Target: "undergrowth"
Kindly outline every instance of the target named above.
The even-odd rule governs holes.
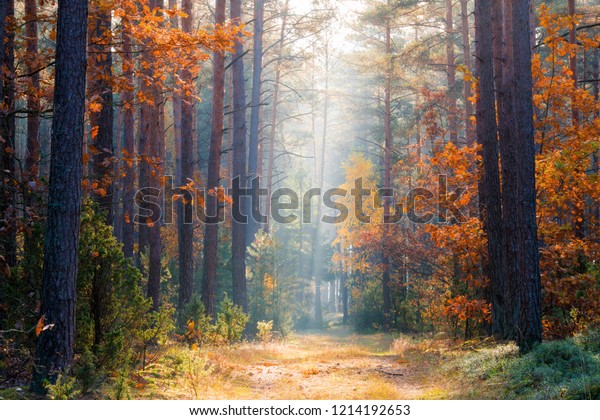
[[[450,383],[447,398],[472,399],[600,399],[600,343],[598,330],[566,340],[546,342],[539,345],[530,353],[520,356],[517,346],[512,343],[498,343],[472,347],[465,349],[460,346],[447,346],[440,349],[439,342],[437,355],[441,362],[440,375]],[[394,345],[406,351],[424,346],[423,342],[408,344],[403,342]]]

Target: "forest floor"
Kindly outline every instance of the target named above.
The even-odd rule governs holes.
[[[288,337],[266,343],[246,342],[228,347],[192,347],[171,340],[147,353],[143,369],[134,371],[126,370],[107,377],[101,374],[88,377],[89,392],[83,395],[72,387],[61,387],[65,398],[103,399],[184,400],[198,399],[221,400],[390,400],[447,399],[600,399],[600,330],[568,339],[543,343],[527,355],[521,355],[516,345],[487,338],[468,340],[453,339],[442,334],[405,335],[376,333],[372,334],[358,334],[339,324],[339,319],[330,321],[328,328],[321,331],[297,332]],[[36,399],[23,388],[0,388],[0,399]],[[83,376],[77,388],[83,388]]]
[[[443,398],[446,393],[433,373],[432,359],[421,352],[406,352],[395,347],[392,335],[379,334],[361,335],[352,333],[347,327],[335,326],[321,332],[298,333],[282,341],[269,343],[248,343],[229,348],[210,350],[182,350],[180,346],[169,350],[160,358],[160,362],[149,365],[138,377],[138,382],[131,387],[127,397],[135,399],[258,399],[263,400],[292,399],[331,399],[354,400]]]

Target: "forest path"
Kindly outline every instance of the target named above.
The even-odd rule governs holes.
[[[394,337],[386,334],[354,334],[348,327],[334,326],[325,330],[296,333],[284,340],[265,344],[257,343],[247,343],[230,348],[186,350],[186,362],[180,363],[177,373],[163,371],[159,379],[154,375],[154,387],[141,390],[133,398],[279,400],[286,399],[381,400],[437,398],[446,393],[435,382],[431,359],[418,353],[411,352],[401,355],[402,349],[393,346]],[[194,363],[188,360],[204,360],[209,373],[202,375],[203,368],[196,369]],[[171,360],[182,357],[181,346],[179,351]]]
[[[393,399],[418,399],[423,397],[433,389],[427,378],[427,368],[416,360],[408,360],[391,351],[392,337],[384,334],[363,335],[353,334],[345,327],[335,327],[323,332],[309,332],[296,335],[277,349],[279,356],[277,362],[268,362],[247,366],[242,374],[248,375],[250,397],[258,399],[344,399],[350,400]]]

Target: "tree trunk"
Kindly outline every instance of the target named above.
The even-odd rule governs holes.
[[[123,157],[123,110],[119,95],[115,94],[113,97],[115,101],[114,108],[114,150],[115,162],[113,166],[113,172],[114,182],[112,207],[113,211],[113,234],[119,243],[123,243],[123,207],[122,205],[124,197],[123,192],[122,175],[125,171]]]
[[[271,204],[270,195],[272,191],[274,168],[274,152],[277,121],[277,116],[279,97],[279,86],[281,75],[281,64],[283,57],[283,48],[285,41],[285,34],[287,23],[289,0],[286,0],[283,7],[279,41],[278,55],[277,55],[273,97],[270,133],[269,140],[269,150],[267,176],[267,187],[268,195],[265,208],[266,209],[265,214],[267,218],[267,223],[264,229],[268,231],[271,220]]]
[[[513,2],[511,13],[506,15],[507,21],[512,20],[512,30],[507,33],[512,38],[513,56],[512,62],[513,66],[511,85],[514,100],[513,113],[508,115],[514,132],[506,139],[501,140],[506,143],[501,149],[502,153],[504,231],[506,243],[505,256],[505,277],[511,280],[509,338],[516,340],[521,350],[527,351],[542,339],[541,311],[541,287],[536,216],[535,162],[532,91],[529,2]]]
[[[14,0],[8,0],[3,3],[4,10],[0,11],[4,15],[3,24],[4,37],[6,41],[2,43],[2,54],[0,79],[2,79],[0,89],[2,108],[0,116],[0,170],[1,174],[0,195],[0,219],[5,230],[0,241],[0,247],[1,253],[9,267],[15,267],[17,262],[16,227],[14,220],[16,216],[15,211],[16,191],[14,181],[16,174],[16,165],[15,154],[16,150],[15,135],[14,100],[15,102],[14,75]]]
[[[161,119],[163,115],[161,111],[163,98],[160,84],[155,82],[152,66],[147,69],[143,69],[143,75],[145,79],[142,83],[142,88],[145,92],[147,98],[151,98],[152,103],[145,103],[141,105],[140,122],[141,129],[140,136],[140,153],[142,157],[142,162],[140,170],[140,189],[145,189],[147,197],[156,204],[160,201],[162,165],[164,144]],[[141,220],[140,231],[140,252],[147,243],[148,249],[148,272],[147,295],[152,301],[152,311],[158,311],[160,304],[160,283],[162,268],[161,262],[162,246],[160,233],[161,227],[161,220],[158,213],[153,213],[152,217]],[[154,60],[152,51],[144,51],[142,59],[151,64]],[[152,9],[163,6],[161,0],[151,0],[148,5]]]
[[[260,175],[258,171],[259,147],[260,139],[259,135],[260,131],[261,99],[263,57],[264,6],[264,0],[255,0],[254,5],[254,26],[253,49],[253,81],[252,88],[250,126],[248,161],[248,178],[251,182]],[[259,229],[259,221],[254,220],[253,214],[258,214],[260,207],[258,192],[255,188],[252,188],[252,196],[248,203],[246,214],[250,217],[247,228],[247,232],[246,245],[249,246],[254,242],[254,238]]]
[[[186,192],[188,191],[181,191],[184,195],[183,199],[177,200],[175,204],[177,219],[178,259],[179,298],[178,303],[178,322],[180,327],[184,327],[188,320],[183,318],[184,311],[185,307],[190,300],[193,293],[193,278],[190,283],[190,278],[188,262],[189,258],[188,253],[188,241],[187,234],[184,221],[188,220],[188,224],[194,222],[189,220],[189,214],[185,212],[188,208],[184,202],[190,201],[193,197]],[[187,184],[183,176],[182,161],[182,124],[186,123],[182,118],[182,86],[175,86],[172,96],[173,136],[175,147],[175,182],[178,189]],[[172,28],[179,29],[179,16],[175,15],[170,17],[170,24]],[[168,0],[169,9],[173,10],[178,7],[177,0]],[[188,71],[184,70],[179,73],[180,78],[186,77],[184,83],[189,83]],[[191,5],[187,4],[182,4],[182,10],[184,6],[191,10],[183,11],[191,17],[193,11]],[[188,134],[191,139],[191,133]]]
[[[569,42],[576,50],[570,55],[569,66],[572,74],[573,88],[575,90],[579,89],[578,76],[578,71],[577,54],[578,46],[576,20],[576,4],[575,0],[568,0],[568,12],[572,22],[569,33]],[[575,234],[579,239],[583,239],[585,236],[584,221],[585,217],[583,213],[585,209],[575,207],[573,210],[574,213],[573,222]],[[574,92],[571,98],[572,125],[576,128],[580,125],[580,112],[577,105],[577,94]]]
[[[134,255],[135,230],[134,219],[135,175],[135,136],[134,129],[135,121],[134,98],[134,81],[133,77],[134,67],[132,48],[132,44],[133,40],[131,34],[130,23],[127,17],[124,17],[122,21],[123,30],[122,34],[123,50],[123,71],[127,88],[122,92],[121,97],[123,104],[123,138],[125,159],[124,160],[124,171],[125,175],[124,179],[123,198],[123,217],[124,219],[122,236],[123,240],[123,252],[126,258],[133,259]]]
[[[246,101],[243,57],[244,51],[243,44],[239,40],[235,42],[232,71],[233,75],[233,172],[234,182],[239,182],[240,186],[245,187],[247,179],[246,168]],[[247,223],[241,220],[242,214],[246,209],[246,197],[241,194],[239,189],[233,188],[232,250],[232,272],[233,302],[247,312],[248,308],[246,284],[246,231]],[[232,21],[241,23],[241,16],[242,0],[231,0],[231,11],[230,15]]]
[[[207,189],[217,192],[219,188],[222,144],[224,121],[225,60],[224,52],[218,51],[213,54],[213,86],[210,147],[208,167]],[[204,245],[204,262],[202,298],[207,314],[216,320],[216,291],[218,256],[218,225],[220,206],[216,194],[207,194],[206,201],[206,215]],[[225,0],[216,0],[215,7],[215,24],[222,25],[225,21]]]
[[[178,238],[179,260],[179,279],[180,283],[179,298],[179,309],[180,315],[192,298],[194,290],[194,273],[193,252],[194,230],[193,207],[193,195],[186,192],[183,202],[178,202]],[[177,99],[180,110],[180,123],[180,138],[175,140],[180,142],[180,154],[179,158],[181,166],[179,172],[180,177],[177,181],[180,186],[186,186],[194,177],[194,140],[193,117],[195,113],[194,96],[180,97],[174,98],[174,110]],[[182,19],[182,31],[192,34],[193,29],[193,5],[192,0],[182,0],[182,10],[188,16]],[[186,69],[181,71],[180,78],[186,84],[193,85],[194,81],[190,71]],[[188,321],[180,319],[181,323]]]
[[[333,279],[335,280],[328,282],[328,310],[331,314],[336,312],[336,285],[337,279]]]
[[[516,285],[516,278],[510,277],[508,265],[510,261],[508,255],[511,244],[513,233],[508,231],[508,226],[505,222],[507,213],[507,200],[510,200],[510,193],[507,187],[511,181],[514,185],[515,180],[509,181],[506,171],[509,167],[504,165],[505,159],[508,163],[511,152],[509,145],[514,143],[515,130],[514,99],[514,88],[513,84],[514,76],[512,22],[512,0],[502,0],[502,54],[498,61],[501,65],[496,68],[502,73],[501,85],[497,99],[500,107],[498,115],[499,129],[499,139],[501,162],[502,210],[504,244],[503,249],[503,267],[505,283],[504,297],[506,302],[505,313],[505,338],[510,338],[514,328],[514,322],[511,311],[515,301],[513,296]]]
[[[453,0],[445,0],[446,14],[445,22],[446,36],[447,79],[447,92],[449,109],[448,114],[449,141],[457,145],[458,135],[458,127],[456,115],[456,94],[455,90],[456,84],[456,73],[454,37],[453,6]]]
[[[503,91],[504,41],[504,30],[503,26],[504,16],[503,8],[504,0],[497,1],[492,1],[492,27],[493,49],[493,55],[494,61],[493,65],[494,73],[494,84],[496,104],[496,108],[498,111],[498,124],[502,127],[505,116],[502,102],[504,96]],[[499,133],[500,139],[503,136]]]
[[[230,71],[226,88],[227,106],[226,104],[227,128],[223,130],[227,135],[227,149],[222,153],[227,155],[227,165],[225,170],[226,174],[226,179],[230,180],[233,179],[233,155],[234,133],[234,115],[233,108],[234,110],[233,94],[234,90],[233,85],[233,71]]]
[[[593,92],[595,100],[598,101],[600,100],[600,49],[596,49],[595,54],[596,61],[595,65],[594,74]],[[600,150],[596,150],[592,155],[592,160],[593,170],[596,175],[600,174]],[[600,220],[600,203],[594,202],[592,211],[594,216],[595,220]],[[600,111],[599,109],[596,116],[600,118]]]
[[[348,305],[348,288],[347,284],[348,274],[346,269],[342,263],[342,270],[340,284],[340,289],[342,308],[343,320],[343,324],[347,324],[349,320]]]
[[[5,39],[7,32],[7,28],[8,24],[7,20],[7,16],[9,16],[9,2],[5,1],[0,3],[0,36]],[[2,48],[0,51],[0,67],[3,68],[6,63],[6,48]],[[0,91],[4,95],[4,90],[5,82],[4,77],[0,77]]]
[[[6,144],[4,142],[6,138],[10,138],[6,129],[7,117],[4,112],[0,116],[1,120],[0,125],[1,132],[0,133],[2,143],[0,145],[0,156],[2,159],[2,170],[4,165],[4,157]],[[5,277],[0,275],[0,330],[4,328],[4,320],[6,316],[7,306],[5,302],[3,282]],[[0,39],[5,39],[8,9],[8,2],[1,2],[0,7]],[[5,73],[0,73],[0,92],[2,105],[6,107],[4,90],[5,82],[3,75]],[[3,239],[0,244],[0,250],[3,258],[10,257],[10,249],[7,249],[8,243]],[[4,202],[6,195],[4,187],[8,180],[3,175],[0,179],[0,194]],[[0,69],[5,70],[6,48],[0,48]],[[3,204],[0,208],[0,217],[3,218],[7,210]]]
[[[41,157],[39,136],[40,122],[39,111],[40,113],[40,101],[39,97],[40,81],[40,76],[38,70],[39,65],[35,64],[38,53],[37,0],[26,0],[25,5],[26,25],[25,23],[26,39],[26,49],[28,58],[27,63],[27,71],[31,76],[31,82],[30,91],[27,97],[27,108],[29,112],[27,119],[27,145],[25,165],[26,175],[32,179],[37,179],[39,175],[39,168]]]
[[[91,154],[93,179],[97,185],[94,197],[105,217],[106,225],[113,225],[113,178],[114,174],[113,161],[113,101],[112,94],[111,11],[106,5],[98,5],[93,2],[90,11],[90,32],[89,36],[90,50],[90,65],[88,89],[88,98],[91,98],[90,123],[92,130],[92,141],[94,148]]]
[[[505,301],[504,297],[503,254],[502,218],[497,125],[496,118],[496,108],[494,86],[494,62],[492,33],[489,29],[492,25],[492,0],[476,0],[476,14],[477,62],[477,75],[479,79],[479,94],[476,106],[477,111],[476,128],[478,142],[481,146],[482,168],[481,179],[479,185],[479,195],[480,215],[487,238],[488,261],[484,268],[484,274],[491,282],[492,325],[492,330],[495,335],[503,336],[505,332]]]
[[[149,105],[145,102],[140,101],[140,105],[138,109],[137,157],[139,162],[138,171],[138,191],[148,187],[149,160],[149,140],[147,137],[147,122],[149,119]],[[137,251],[137,267],[142,271],[142,254],[148,252],[149,229],[147,224],[147,220],[140,216],[138,227],[138,231],[137,240],[138,244]],[[151,77],[148,71],[141,68],[141,65],[138,59],[138,70],[142,76],[137,78],[138,91],[146,98],[151,96],[150,88],[146,80]],[[143,204],[139,200],[139,196],[135,195],[135,201],[136,206],[141,209]]]
[[[384,189],[389,192],[391,188],[391,165],[392,143],[391,118],[391,81],[393,69],[393,62],[391,44],[391,23],[389,17],[386,21],[385,51],[386,55],[385,92],[384,139]],[[382,285],[383,301],[384,331],[389,331],[391,327],[391,309],[390,270],[390,260],[388,255],[386,249],[382,249],[382,266],[383,272]],[[390,219],[391,213],[391,206],[390,197],[384,197],[384,202],[383,243],[387,242],[389,231],[389,224],[386,222]]]
[[[575,0],[568,0],[568,8],[569,16],[572,20],[572,22],[569,33],[569,43],[576,48],[577,44],[577,31],[575,18],[576,16],[576,5]],[[575,89],[579,88],[578,87],[578,78],[577,57],[577,53],[570,54],[570,68],[572,75],[573,84]],[[572,117],[573,125],[575,126],[579,124],[579,111],[575,102],[576,98],[573,94],[572,101]]]
[[[314,155],[315,163],[315,179],[318,180],[321,195],[318,200],[317,215],[313,232],[312,245],[312,262],[311,266],[312,276],[315,282],[315,328],[323,328],[322,302],[321,293],[321,277],[323,270],[323,265],[321,243],[321,220],[323,212],[322,199],[322,195],[324,187],[326,147],[327,141],[328,125],[329,103],[329,66],[330,62],[329,49],[329,38],[325,38],[325,76],[324,99],[322,140],[320,157],[321,159],[320,165],[317,164],[316,141],[316,136],[314,130],[314,119],[313,122],[313,133],[315,156]]]
[[[88,5],[86,0],[59,0],[58,7],[56,50],[54,106],[48,212],[46,230],[41,299],[41,314],[48,329],[40,333],[36,347],[36,365],[33,388],[38,392],[43,392],[42,381],[47,378],[53,381],[60,372],[66,372],[72,365],[74,352],[76,279],[78,266],[78,247],[80,216],[85,103],[87,28]]]
[[[173,127],[173,133],[175,145],[175,180],[178,186],[182,186],[182,177],[181,173],[182,169],[182,158],[181,143],[182,139],[181,126],[182,122],[181,109],[182,94],[176,88],[172,95]],[[179,29],[179,16],[175,15],[170,17],[170,24],[172,28]],[[172,10],[178,7],[178,0],[168,0],[169,8]],[[177,215],[181,214],[182,209],[180,207],[180,200],[177,204]]]
[[[464,65],[468,71],[472,71],[471,47],[470,42],[468,0],[460,0],[461,5],[462,31],[462,38],[464,61]],[[472,95],[472,91],[471,82],[464,80],[465,121],[465,129],[466,143],[469,147],[473,146],[475,139],[474,127],[471,120],[473,113],[473,107],[470,99]]]

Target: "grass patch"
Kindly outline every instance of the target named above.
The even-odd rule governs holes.
[[[547,342],[539,345],[531,352],[523,356],[519,355],[518,348],[513,344],[493,344],[483,347],[461,350],[459,345],[447,350],[444,357],[446,361],[440,371],[445,380],[452,383],[447,389],[455,389],[447,397],[463,399],[600,399],[600,356],[597,351],[598,345],[593,334],[560,341]]]
[[[369,380],[368,384],[362,393],[361,399],[368,400],[394,400],[398,399],[398,392],[394,386],[388,382],[383,380],[378,377],[372,376]]]
[[[559,341],[541,344],[534,351],[519,359],[509,366],[507,370],[508,384],[508,397],[513,398],[556,399],[600,399],[600,357],[577,346],[573,340]]]
[[[24,400],[35,399],[35,396],[31,394],[26,390],[22,388],[19,387],[15,388],[6,388],[0,389],[0,400]]]

